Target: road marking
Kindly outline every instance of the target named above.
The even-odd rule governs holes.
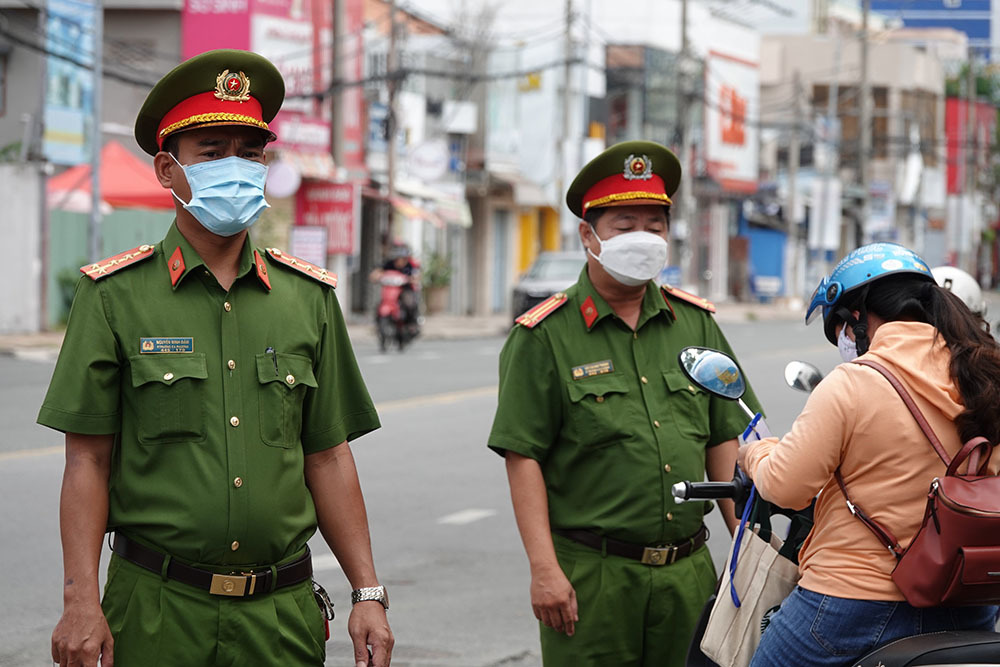
[[[470,508],[441,517],[437,521],[438,524],[463,525],[484,519],[497,514],[496,510]]]
[[[332,554],[319,554],[312,557],[312,567],[313,571],[339,570],[341,567],[336,557]]]
[[[382,402],[376,405],[377,412],[390,412],[395,410],[454,403],[467,399],[488,396],[496,396],[498,389],[497,385],[489,386],[425,396],[421,396]],[[0,452],[0,464],[10,461],[51,455],[64,452],[64,445],[16,450],[5,452]]]
[[[6,452],[0,452],[0,463],[12,460],[24,459],[63,453],[65,450],[63,445],[17,450]]]
[[[466,399],[487,396],[496,396],[498,389],[497,385],[489,386],[432,395],[413,397],[378,403],[376,407],[378,412],[387,412],[395,410],[432,405],[438,405],[458,402]]]

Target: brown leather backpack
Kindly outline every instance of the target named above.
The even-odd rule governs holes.
[[[973,438],[951,459],[906,389],[892,373],[878,362],[857,359],[854,363],[871,367],[881,373],[897,391],[947,468],[945,475],[934,479],[930,485],[924,517],[920,529],[905,551],[892,533],[879,525],[850,500],[839,467],[834,473],[849,508],[898,559],[891,577],[909,603],[916,607],[1000,604],[1000,477],[986,474],[994,445],[982,437]],[[959,474],[958,469],[967,459],[969,463],[966,474]]]

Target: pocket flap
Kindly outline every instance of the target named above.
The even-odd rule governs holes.
[[[572,380],[567,383],[570,400],[575,403],[579,402],[587,396],[603,396],[610,393],[628,393],[629,389],[627,378],[620,374],[607,374],[578,380]]]
[[[170,385],[183,378],[207,379],[208,375],[206,358],[204,353],[192,353],[188,354],[134,355],[129,358],[131,368],[132,386],[138,387],[151,382],[158,382]]]
[[[692,394],[705,393],[700,389],[679,369],[663,371],[663,376],[669,390],[675,392],[684,392]]]
[[[963,584],[989,584],[1000,585],[1000,546],[966,546],[961,548],[964,561],[961,577]]]
[[[291,389],[301,384],[315,388],[318,384],[313,373],[312,360],[306,356],[284,353],[261,353],[256,355],[256,360],[258,379],[262,384],[270,382],[278,382]]]

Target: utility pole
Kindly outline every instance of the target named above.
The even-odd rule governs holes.
[[[39,58],[40,68],[38,106],[33,125],[34,133],[31,150],[25,157],[37,161],[39,176],[37,195],[40,215],[40,251],[39,264],[41,268],[39,290],[40,299],[39,306],[39,330],[46,330],[49,324],[48,319],[47,277],[49,264],[50,222],[47,198],[47,163],[44,144],[45,124],[45,111],[47,99],[48,65],[47,57],[41,54]],[[38,3],[38,34],[43,35],[47,34],[47,3]]]
[[[787,297],[797,298],[801,296],[799,272],[799,246],[798,229],[796,217],[797,197],[797,181],[800,162],[800,135],[802,128],[801,89],[801,74],[797,68],[793,73],[793,126],[789,144],[788,165],[788,189],[787,208],[785,212],[786,232],[786,241],[788,249],[789,265],[787,282],[785,286],[785,293]]]
[[[829,234],[829,227],[835,223],[840,227],[840,201],[830,203],[831,189],[831,180],[838,171],[839,155],[839,135],[840,131],[839,120],[839,80],[841,64],[841,43],[837,23],[830,23],[832,37],[834,44],[834,62],[832,79],[828,87],[828,93],[826,117],[826,135],[825,140],[827,156],[822,170],[820,214],[817,218],[821,223],[818,235],[813,238],[818,239],[818,246],[823,254],[822,273],[826,274],[829,267],[827,260],[830,253],[825,240]],[[832,211],[837,220],[829,220]]]
[[[398,62],[397,45],[396,0],[390,0],[390,30],[387,59],[388,106],[387,121],[388,144],[387,149],[387,185],[390,209],[389,219],[391,224],[392,216],[392,201],[396,196],[395,183],[395,177],[397,156],[396,135],[397,124],[396,111],[396,101],[397,95],[399,66]]]
[[[346,14],[345,7],[345,0],[333,0],[334,37],[331,56],[332,60],[333,93],[331,99],[331,155],[337,168],[343,167],[344,152],[343,148],[344,134],[344,116],[343,103],[344,97],[345,65],[347,58],[345,43],[347,36],[345,29]]]
[[[976,183],[975,154],[976,126],[976,98],[975,53],[970,45],[968,52],[968,64],[966,76],[967,114],[963,165],[964,165],[963,193],[960,206],[960,219],[958,243],[958,267],[972,273],[967,248],[971,241],[971,231],[975,223],[975,215],[973,205],[973,197]]]
[[[860,39],[860,84],[859,89],[860,103],[859,126],[858,179],[861,191],[861,230],[864,238],[855,240],[860,243],[867,241],[867,228],[869,224],[869,185],[871,142],[872,131],[871,124],[871,96],[869,76],[869,37],[868,33],[870,6],[870,0],[862,0],[862,23]]]
[[[101,128],[102,106],[103,50],[103,27],[104,17],[102,0],[94,0],[94,25],[92,112],[91,116],[92,126],[91,186],[92,192],[92,200],[89,224],[89,254],[91,262],[96,262],[102,257],[101,214],[100,208],[101,198],[100,178],[101,164],[102,134]]]
[[[556,152],[558,162],[556,166],[558,186],[556,196],[556,204],[560,222],[560,235],[562,239],[562,246],[567,249],[573,247],[576,240],[576,234],[567,220],[568,215],[561,203],[569,182],[567,170],[569,159],[568,149],[570,137],[571,105],[571,61],[573,57],[572,25],[573,19],[573,0],[565,0],[564,35],[564,58],[561,109],[561,130],[559,134],[559,145]]]
[[[695,194],[693,190],[693,165],[689,123],[690,80],[688,74],[690,65],[688,31],[688,0],[681,0],[681,37],[678,67],[678,125],[680,137],[681,188],[681,216],[686,228],[685,246],[680,255],[681,282],[696,282],[688,274],[690,270],[690,259],[693,255],[692,248],[696,240],[695,209]]]

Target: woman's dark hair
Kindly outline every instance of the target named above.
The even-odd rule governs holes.
[[[583,220],[588,223],[593,227],[596,227],[597,221],[607,209],[606,207],[599,207],[597,208],[590,208],[585,211],[584,212]],[[664,205],[664,211],[668,227],[671,219],[670,213],[671,207],[668,205]]]
[[[992,443],[1000,443],[1000,345],[991,335],[989,325],[981,315],[972,312],[957,296],[933,282],[912,274],[897,274],[875,281],[844,302],[848,309],[857,310],[863,300],[868,313],[873,313],[885,321],[916,321],[931,324],[946,343],[951,353],[950,374],[959,389],[965,409],[955,420],[963,441],[982,435]]]

